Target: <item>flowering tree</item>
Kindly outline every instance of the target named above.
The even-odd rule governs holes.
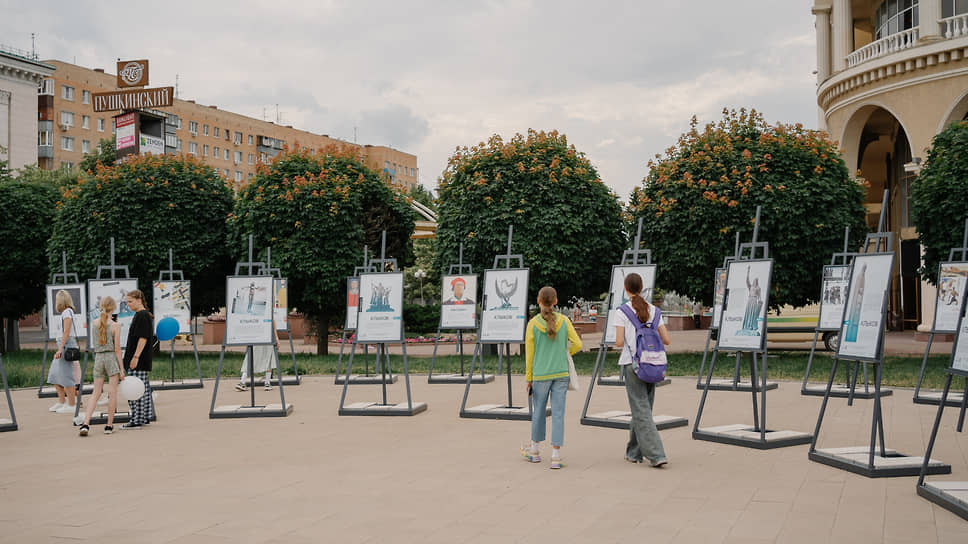
[[[664,156],[649,162],[650,171],[642,186],[632,191],[628,211],[633,218],[644,217],[643,235],[658,264],[657,284],[711,304],[714,271],[734,249],[735,233],[739,230],[743,242],[751,241],[756,206],[763,207],[758,240],[769,242],[770,256],[775,259],[770,305],[774,309],[786,304],[801,306],[819,300],[823,266],[834,252],[843,250],[844,226],[851,228],[852,247],[857,247],[867,230],[863,203],[865,189],[852,180],[837,148],[823,133],[805,129],[801,125],[767,124],[756,110],[724,111],[722,120],[698,130],[695,117],[690,128]]]
[[[508,143],[496,136],[471,148],[457,148],[439,182],[438,249],[437,268],[445,273],[447,265],[457,262],[460,242],[464,242],[464,260],[480,272],[492,266],[494,255],[506,253],[508,226],[514,225],[513,252],[523,254],[526,266],[530,268],[531,300],[542,285],[554,285],[562,305],[572,295],[596,297],[607,289],[611,265],[617,262],[625,245],[621,209],[616,196],[601,182],[594,166],[559,133],[529,130],[527,135],[516,134]]]

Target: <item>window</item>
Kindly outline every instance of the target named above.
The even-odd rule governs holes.
[[[82,140],[82,152],[86,154],[90,152],[90,141],[86,140]]]
[[[73,169],[74,165],[75,164],[71,161],[62,161],[61,164],[61,168],[65,170],[69,170]]]
[[[90,117],[86,115],[82,115],[82,128],[86,129],[90,129]]]
[[[53,147],[53,131],[38,131],[38,146]]]
[[[82,103],[85,104],[90,104],[91,95],[90,91],[84,90],[82,90]]]
[[[202,156],[204,157],[208,157],[209,153],[209,147],[206,143],[206,145],[203,145],[203,152]]]
[[[208,136],[209,134],[209,127],[206,123],[204,126],[203,124],[203,135]]]
[[[243,155],[241,151],[235,151],[234,154],[234,163],[239,165],[242,161],[242,155]]]
[[[247,138],[248,145],[253,145],[253,135],[249,134],[251,135],[248,135],[248,140]]]
[[[178,138],[177,140],[176,151],[181,151],[182,149],[182,139]]]
[[[61,111],[61,124],[69,127],[73,127],[74,123],[74,116],[73,112],[65,111]]]
[[[251,172],[250,171],[247,175],[248,180],[252,180],[253,176],[253,173]]]
[[[230,131],[229,129],[224,129],[224,137],[226,141],[229,141],[231,136]]]
[[[265,152],[261,152],[260,155],[260,162],[265,163],[267,162],[268,158],[267,153]]]
[[[74,151],[74,138],[66,136],[61,136],[61,149],[67,151]]]
[[[235,176],[234,178],[236,182],[241,182],[243,178],[243,173],[240,171],[235,171]]]
[[[196,155],[197,153],[197,143],[195,142],[189,142],[189,148],[188,153],[192,155]]]
[[[99,118],[98,120],[97,118],[97,128],[98,132],[104,132],[105,124],[105,122],[103,118]]]
[[[224,169],[223,171],[224,177],[228,178],[230,174],[229,170],[228,169]]]
[[[968,13],[968,0],[942,0],[942,18],[946,18]]]
[[[39,94],[53,96],[55,92],[55,83],[53,79],[48,79],[43,80],[38,89]]]
[[[170,147],[173,148],[177,147],[177,137],[173,134],[165,134],[165,143],[166,147]]]
[[[215,159],[219,159],[220,157],[220,147],[216,146],[213,149],[213,155]]]
[[[390,165],[389,161],[385,161],[385,167],[384,165],[385,170],[389,170],[390,169]]]
[[[214,131],[213,136],[217,138],[220,136],[220,128],[218,127],[214,127]]]
[[[874,18],[876,32],[875,39],[879,39],[907,30],[917,27],[919,23],[919,0],[886,0],[877,8]]]
[[[189,132],[193,135],[197,135],[198,130],[198,126],[197,122],[193,121],[189,121]]]
[[[242,136],[243,136],[241,132],[236,132],[235,131],[233,140],[234,144],[239,145],[242,143]]]
[[[251,153],[249,153],[248,156],[248,164],[250,164],[250,165],[254,164],[254,155]]]
[[[225,148],[224,151],[224,160],[230,160],[230,150],[227,148]]]
[[[72,101],[74,100],[75,91],[74,87],[66,85],[62,85],[62,99]]]

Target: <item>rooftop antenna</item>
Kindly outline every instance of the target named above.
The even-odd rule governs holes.
[[[179,96],[179,74],[176,73],[175,82],[175,98],[177,99]]]
[[[275,104],[276,112],[276,124],[281,124],[281,121],[279,109],[279,104],[277,103]]]
[[[35,33],[31,32],[31,58],[35,60],[38,58],[36,53],[35,44]]]

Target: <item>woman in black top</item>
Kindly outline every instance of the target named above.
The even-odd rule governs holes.
[[[126,300],[130,309],[136,312],[129,329],[123,360],[128,376],[135,376],[141,379],[145,385],[144,395],[140,399],[133,401],[129,400],[130,416],[129,422],[123,425],[123,429],[139,429],[144,425],[148,425],[150,417],[154,412],[152,394],[149,379],[152,363],[153,316],[147,309],[147,304],[144,294],[139,290],[133,290],[126,294]]]

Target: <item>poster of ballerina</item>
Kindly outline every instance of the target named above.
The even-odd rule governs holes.
[[[179,325],[179,334],[191,334],[191,292],[190,281],[186,280],[162,281],[157,279],[153,284],[153,313],[155,323],[166,317],[175,318]]]
[[[852,359],[877,361],[884,327],[886,295],[889,289],[894,263],[894,253],[888,254],[864,254],[856,256],[851,266],[844,320],[840,330],[840,340],[838,356]]]
[[[73,327],[76,331],[76,337],[87,337],[87,326],[86,317],[87,313],[86,294],[83,284],[62,284],[58,285],[50,284],[46,286],[47,291],[46,316],[48,327],[48,340],[60,340],[62,335],[61,312],[57,311],[56,294],[63,289],[70,297],[70,301],[74,308],[75,318]]]
[[[480,341],[491,343],[520,343],[524,341],[528,310],[528,299],[527,301],[529,273],[529,269],[490,269],[485,271],[484,280],[484,300],[481,321]]]
[[[718,343],[719,349],[754,350],[761,350],[765,348],[766,330],[766,318],[773,260],[730,261],[727,268],[725,299],[722,311],[722,319]]]
[[[844,309],[847,297],[848,277],[849,266],[843,265],[826,265],[823,272],[821,302],[818,326],[818,330],[839,330],[842,323]]]
[[[721,267],[716,269],[714,283],[714,299],[713,314],[711,328],[718,329],[721,321],[723,303],[725,299],[726,283],[726,276],[727,268]]]
[[[477,275],[444,275],[442,279],[440,329],[461,329],[476,328],[477,324],[476,296],[477,290]]]
[[[225,345],[259,345],[272,344],[275,337],[273,329],[273,276],[231,276],[227,278],[226,295],[226,320]]]
[[[957,328],[957,334],[953,351],[951,364],[951,368],[962,372],[968,374],[968,316],[968,309],[965,300],[968,299],[962,292],[960,318]]]
[[[361,274],[359,278],[359,310],[357,320],[357,342],[379,343],[392,342],[403,342],[403,287],[404,277],[402,271],[392,273],[381,273]]]
[[[126,346],[128,331],[134,316],[135,312],[128,307],[126,294],[138,288],[137,279],[130,279],[116,279],[88,280],[88,327],[89,341],[88,346],[93,346],[93,335],[91,325],[100,317],[100,302],[103,297],[110,296],[115,300],[117,320],[121,327],[120,343],[123,350]]]
[[[968,279],[968,262],[945,262],[940,264],[934,325],[932,329],[936,332],[945,332],[950,333],[956,330],[958,319],[961,314],[961,303],[966,287],[966,279]]]
[[[642,279],[643,288],[641,294],[648,302],[652,302],[652,295],[655,281],[656,265],[647,265],[629,266],[613,265],[609,292],[611,295],[609,308],[606,314],[605,337],[605,343],[609,345],[614,344],[616,333],[614,325],[619,306],[629,301],[624,288],[625,277],[632,273],[638,274]]]

